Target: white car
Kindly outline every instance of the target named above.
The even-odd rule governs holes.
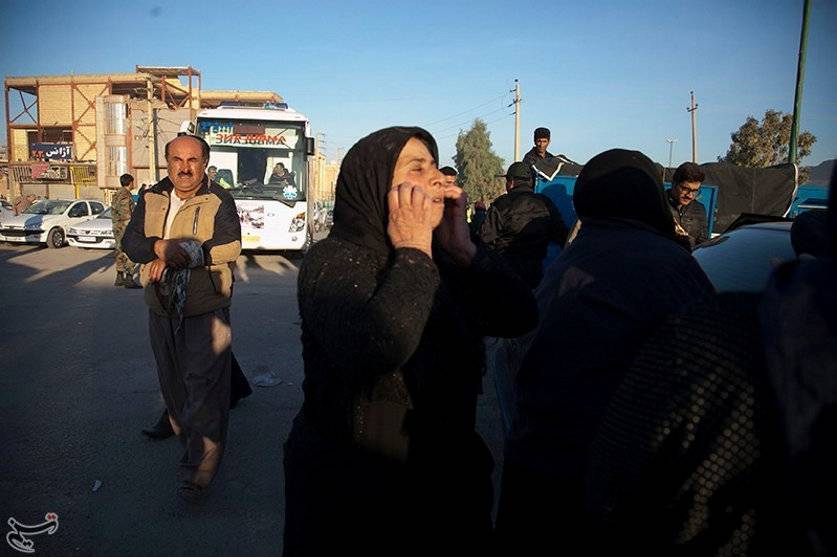
[[[0,199],[0,227],[4,221],[14,216],[13,205],[6,200]]]
[[[48,199],[39,201],[31,206],[19,215],[4,220],[0,226],[0,239],[8,242],[29,243],[43,243],[52,248],[58,248],[64,246],[66,239],[66,231],[73,226],[103,212],[106,208],[101,201],[93,200],[52,200]]]
[[[94,218],[75,225],[67,231],[67,239],[70,246],[83,248],[114,249],[116,244],[112,228],[112,217],[111,208],[107,208],[106,210]]]

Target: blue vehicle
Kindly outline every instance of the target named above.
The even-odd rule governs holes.
[[[813,209],[826,209],[828,204],[828,187],[814,184],[802,184],[798,189],[786,217],[794,218],[803,212]]]
[[[535,182],[535,192],[543,194],[550,198],[555,204],[568,227],[572,227],[577,217],[572,201],[573,193],[576,180],[576,176],[555,176],[552,180],[548,180],[538,173]],[[699,195],[695,198],[705,206],[708,228],[707,232],[710,237],[714,226],[718,199],[718,186],[702,184]],[[560,252],[561,248],[554,244],[550,244],[544,264],[545,269]],[[671,188],[671,183],[665,183],[664,187],[666,191]]]

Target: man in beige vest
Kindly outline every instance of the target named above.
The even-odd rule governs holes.
[[[149,311],[149,330],[161,388],[172,428],[184,443],[185,453],[181,460],[179,495],[190,502],[198,501],[215,475],[222,457],[226,440],[230,396],[231,330],[229,311],[233,289],[232,267],[241,250],[240,224],[234,201],[228,192],[208,179],[205,173],[209,158],[209,147],[201,138],[181,135],[168,143],[165,150],[169,176],[148,189],[139,202],[123,238],[123,248],[131,260],[142,263],[141,278]]]

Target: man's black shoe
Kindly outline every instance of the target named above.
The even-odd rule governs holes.
[[[153,428],[149,429],[143,429],[142,433],[149,438],[153,440],[161,440],[166,439],[174,435],[174,433],[166,410],[164,410],[162,415]]]

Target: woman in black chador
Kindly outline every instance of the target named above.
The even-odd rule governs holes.
[[[497,522],[497,538],[514,554],[531,555],[547,547],[569,548],[579,544],[590,554],[591,537],[585,530],[583,491],[590,447],[612,395],[621,382],[638,346],[670,315],[688,303],[712,294],[712,285],[689,252],[676,243],[673,219],[666,203],[659,174],[651,160],[637,151],[610,149],[588,160],[575,183],[573,202],[582,224],[577,236],[548,269],[537,292],[542,319],[515,378],[515,415],[506,444],[502,485]]]
[[[300,270],[298,290],[305,371],[304,402],[285,446],[285,555],[390,554],[420,554],[447,549],[485,550],[491,531],[493,457],[475,430],[476,405],[484,366],[483,336],[519,336],[536,326],[537,308],[528,288],[498,259],[472,244],[465,218],[466,197],[459,187],[444,185],[437,167],[437,146],[431,135],[420,128],[397,127],[380,130],[359,141],[346,155],[337,181],[333,231],[309,251]]]

